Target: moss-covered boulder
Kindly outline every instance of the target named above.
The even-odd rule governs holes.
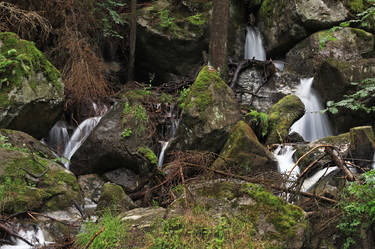
[[[191,87],[189,93],[180,106],[183,108],[179,125],[174,143],[176,149],[189,150],[206,150],[215,152],[219,152],[225,142],[229,132],[240,118],[239,107],[232,90],[225,83],[214,69],[206,66],[201,71]]]
[[[33,42],[20,39],[15,33],[0,33],[0,127],[24,131],[32,135],[37,138],[40,138],[47,135],[49,129],[59,117],[62,111],[62,105],[64,98],[64,86],[60,79],[60,73],[35,46]]]
[[[258,140],[252,129],[243,121],[239,121],[231,132],[220,154],[220,157],[213,163],[212,168],[222,170],[228,169],[232,172],[234,172],[239,175],[251,176],[268,171],[277,171],[277,162],[273,155]]]
[[[293,95],[288,95],[282,99],[277,103],[270,108],[267,112],[268,116],[269,128],[269,134],[266,141],[266,144],[282,143],[288,135],[290,128],[293,124],[293,123],[299,119],[304,115],[305,111],[305,107],[301,100],[297,96]]]
[[[94,173],[103,173],[120,168],[126,168],[142,176],[146,176],[157,164],[157,159],[152,149],[152,144],[150,120],[147,112],[142,103],[143,99],[148,97],[151,93],[149,90],[132,90],[122,93],[120,99],[116,105],[103,117],[98,125],[83,144],[72,157],[70,168],[75,174],[80,175]]]
[[[230,179],[220,179],[211,181],[195,183],[189,186],[189,191],[195,200],[196,206],[191,208],[194,215],[189,216],[189,212],[182,211],[183,215],[169,215],[169,219],[164,219],[163,222],[178,221],[185,225],[182,234],[187,240],[190,232],[194,233],[193,227],[199,224],[208,232],[215,229],[223,231],[221,239],[221,248],[257,248],[258,244],[263,246],[259,248],[282,248],[295,249],[303,248],[305,237],[308,232],[308,225],[303,211],[298,207],[288,203],[257,185]],[[173,205],[171,214],[178,213],[178,209],[184,208],[184,201],[182,197]],[[185,248],[205,248],[198,246],[201,244],[191,244]],[[210,235],[204,238],[206,246],[210,241]],[[163,236],[155,232],[153,236]],[[217,235],[211,234],[215,239]],[[196,241],[191,241],[191,243],[196,243]]]
[[[365,59],[361,59],[354,62],[348,61],[342,61],[332,58],[328,58],[321,65],[314,80],[314,87],[319,93],[323,103],[330,101],[338,101],[342,100],[343,96],[352,94],[359,88],[361,87],[361,84],[355,85],[352,84],[353,82],[358,83],[365,79],[374,77],[375,73],[375,58]],[[347,132],[351,127],[363,125],[375,125],[375,114],[362,111],[357,111],[346,109],[342,109],[336,114],[330,116],[331,123],[336,133]],[[375,102],[375,98],[370,98],[366,100],[368,106]]]
[[[139,11],[137,22],[137,36],[136,67],[139,75],[146,77],[143,79],[149,81],[147,72],[153,74],[154,80],[159,82],[169,81],[182,76],[191,78],[195,74],[202,62],[202,52],[208,49],[208,41],[205,35],[207,28],[210,15],[209,11],[212,7],[212,1],[181,1],[179,6],[175,6],[172,1],[162,0],[156,0],[151,5],[147,5]]]
[[[132,209],[136,207],[135,205],[128,195],[127,196],[124,190],[123,190],[121,186],[115,184],[109,183],[107,183],[103,186],[97,208],[97,211],[104,212],[109,210],[124,211]]]
[[[21,146],[12,142],[14,140],[11,134],[5,135],[1,132],[0,140],[0,212],[11,213],[27,211],[43,211],[60,210],[65,209],[73,205],[73,201],[80,201],[80,192],[76,177],[62,166],[56,163],[54,160],[48,159],[43,151],[34,151],[32,146],[27,146],[28,140]],[[34,139],[33,143],[41,143]]]
[[[280,55],[286,52],[298,41],[308,36],[309,33],[303,25],[296,11],[295,5],[295,1],[275,0],[264,0],[258,12],[259,28],[264,38],[264,46],[268,55],[272,55],[276,54]],[[288,16],[284,14],[288,12]]]
[[[363,57],[367,53],[372,51],[374,47],[374,38],[372,34],[360,29],[352,28],[343,28],[333,32],[328,30],[317,32],[313,34],[301,42],[299,43],[288,52],[286,58],[286,70],[292,71],[302,75],[311,76],[317,71],[323,62],[330,58],[340,61],[345,61],[352,62],[357,61]]]
[[[360,20],[360,16],[357,14],[362,13],[368,9],[373,4],[372,0],[341,0],[345,5],[352,15],[353,16],[357,16]],[[362,28],[369,32],[374,33],[375,33],[375,16],[373,15],[368,15],[365,21],[365,24],[361,24]]]

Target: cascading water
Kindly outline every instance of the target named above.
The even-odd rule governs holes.
[[[179,120],[174,117],[174,112],[175,106],[173,103],[170,107],[167,118],[168,117],[171,120],[169,136],[169,140],[167,141],[160,141],[160,142],[162,146],[159,156],[158,161],[158,166],[160,169],[163,165],[166,149],[167,149],[170,142],[174,137],[179,124]]]
[[[337,167],[329,167],[331,168],[326,168],[322,169],[317,172],[312,176],[304,180],[303,184],[301,188],[301,190],[305,192],[307,191],[317,183],[322,177],[323,176],[325,176],[337,169],[339,168]]]
[[[45,238],[43,232],[40,228],[36,227],[37,228],[27,229],[21,229],[18,233],[19,236],[25,239],[31,243],[36,246],[31,246],[22,240],[20,239],[13,239],[11,240],[15,242],[15,245],[5,245],[0,247],[0,249],[32,249],[40,246],[41,247],[52,243],[50,242],[45,241]]]
[[[50,131],[47,144],[51,147],[54,148],[59,155],[66,159],[63,163],[68,170],[69,168],[69,161],[77,150],[78,150],[97,125],[103,116],[107,113],[108,109],[105,105],[100,109],[94,102],[93,104],[93,108],[95,111],[97,116],[89,118],[85,120],[74,130],[73,134],[69,138],[69,135],[66,123],[62,121],[58,121]]]
[[[301,79],[301,84],[297,90],[296,94],[301,100],[305,104],[306,114],[291,127],[291,132],[297,132],[303,137],[305,141],[311,141],[332,135],[331,128],[326,114],[321,114],[319,111],[323,109],[318,96],[314,89],[312,88],[313,78],[308,78],[304,79]]]
[[[264,61],[266,60],[266,55],[264,47],[263,48],[260,32],[255,28],[251,27],[247,27],[246,41],[245,46],[245,51],[244,58],[247,59],[253,59],[253,58],[257,60]]]

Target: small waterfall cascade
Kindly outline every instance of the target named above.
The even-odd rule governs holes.
[[[258,29],[249,26],[245,29],[247,29],[245,46],[245,50],[244,59],[251,59],[255,58],[256,60],[265,61],[266,59],[266,53],[262,43],[261,35]]]
[[[174,137],[179,124],[179,119],[174,116],[176,116],[175,111],[175,106],[176,105],[172,104],[169,106],[169,110],[167,116],[167,117],[170,121],[169,129],[169,134],[165,137],[169,137],[170,138],[166,141],[159,141],[161,144],[161,150],[159,154],[158,161],[158,166],[160,169],[163,165],[166,149],[167,149],[169,144],[172,140]]]
[[[325,168],[320,170],[317,172],[312,176],[304,180],[304,181],[301,188],[302,191],[306,192],[318,182],[322,177],[327,175],[339,168],[337,167],[328,167],[330,168]]]
[[[318,96],[316,92],[312,87],[312,85],[314,78],[306,78],[301,80],[301,82],[296,94],[301,100],[305,104],[306,114],[291,127],[291,132],[297,132],[303,137],[305,141],[311,141],[332,135],[332,130],[328,118],[326,114],[321,114],[320,112],[323,108],[321,104]]]
[[[279,145],[275,150],[273,153],[276,158],[278,162],[278,171],[282,174],[289,174],[289,173],[292,169],[294,167],[295,163],[293,159],[293,155],[296,150],[291,146],[289,145]],[[291,175],[291,179],[295,179],[299,174],[300,172],[298,167],[296,167],[293,171]]]
[[[19,239],[14,239],[13,236],[11,240],[15,243],[15,245],[4,245],[0,247],[0,249],[32,249],[37,247],[37,248],[41,247],[45,245],[51,244],[51,242],[47,242],[45,239],[43,232],[39,227],[35,227],[37,228],[25,229],[19,229],[21,230],[17,234],[36,246],[31,246],[29,245],[25,242]]]
[[[47,145],[56,150],[58,155],[66,159],[63,163],[68,170],[69,168],[69,161],[77,150],[78,150],[97,125],[101,119],[108,111],[108,107],[104,105],[100,108],[93,102],[93,107],[96,116],[88,118],[81,123],[79,125],[74,131],[70,137],[67,126],[67,124],[63,121],[58,121],[49,132],[49,136],[47,140]]]

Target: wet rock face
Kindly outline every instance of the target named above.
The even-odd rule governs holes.
[[[105,183],[102,189],[100,198],[98,202],[97,211],[101,212],[105,212],[109,210],[113,210],[124,211],[132,209],[136,207],[135,205],[128,195],[127,196],[124,190],[123,190],[121,186],[111,183]]]
[[[239,175],[252,176],[256,175],[258,173],[263,173],[269,171],[277,171],[277,163],[274,157],[258,140],[252,129],[243,121],[239,121],[231,132],[220,154],[220,157],[214,162],[212,166],[214,169],[225,170],[229,170]]]
[[[327,28],[331,26],[339,23],[346,20],[348,16],[349,12],[345,7],[343,3],[339,1],[323,0],[318,0],[306,1],[300,0],[295,2],[296,11],[302,22],[305,27],[315,30],[320,29]]]
[[[9,62],[0,76],[1,85],[0,92],[0,127],[20,130],[28,133],[39,139],[46,135],[49,129],[59,117],[62,111],[62,105],[64,98],[64,86],[60,79],[60,73],[45,57],[35,46],[32,42],[21,40],[15,33],[0,33],[0,60]]]
[[[360,127],[350,128],[350,151],[353,158],[368,160],[373,160],[373,156],[375,151],[375,138],[372,126],[364,126]],[[359,161],[355,163],[361,167],[368,168],[372,168],[372,163],[367,162],[363,161]]]
[[[278,72],[274,75],[265,83],[262,78],[261,72],[254,69],[246,69],[240,74],[236,89],[235,90],[237,96],[241,101],[242,106],[250,106],[259,111],[265,112],[268,109],[275,104],[285,96],[291,94],[295,92],[301,80],[294,74],[287,72]]]
[[[358,88],[351,83],[353,82],[358,83],[367,78],[372,78],[375,73],[375,58],[367,59],[361,59],[354,62],[346,61],[341,61],[331,58],[329,58],[323,62],[318,71],[314,81],[314,87],[320,94],[323,104],[331,100],[336,101],[340,101],[344,95],[351,94]],[[341,109],[337,114],[333,115],[329,113],[331,117],[332,125],[336,133],[347,132],[352,126],[367,125],[374,125],[375,115],[374,113],[368,113],[361,111],[354,111],[346,109]]]
[[[281,54],[285,53],[289,49],[298,41],[304,38],[308,35],[308,32],[303,25],[296,11],[294,1],[272,0],[264,0],[258,13],[259,28],[264,37],[264,45],[268,55]],[[288,12],[288,16],[284,14]]]
[[[286,58],[286,70],[297,73],[297,74],[311,77],[313,75],[318,71],[323,62],[329,58],[341,61],[353,62],[362,59],[363,55],[373,50],[374,42],[373,35],[362,30],[353,28],[344,28],[335,32],[325,31],[321,31],[313,34],[301,42],[299,43],[288,52]],[[323,47],[322,41],[330,35],[336,39],[333,41],[326,41]]]
[[[104,173],[119,168],[127,168],[135,173],[143,176],[147,175],[157,162],[156,157],[150,148],[152,141],[149,135],[149,120],[147,112],[138,99],[145,97],[135,90],[124,93],[121,100],[111,109],[105,117],[103,117],[98,125],[83,144],[72,157],[70,168],[75,174],[79,175],[93,173]]]
[[[168,1],[162,0],[154,1],[152,6],[147,6],[140,11],[137,22],[137,28],[136,67],[139,75],[145,72],[150,72],[157,81],[161,82],[185,77],[192,78],[202,63],[202,52],[208,49],[208,40],[205,35],[207,28],[211,3],[203,1],[197,2],[184,1],[183,7],[177,8]]]
[[[208,67],[204,67],[199,74],[194,84],[190,88],[190,92],[182,104],[183,108],[179,125],[174,143],[176,149],[187,150],[206,150],[218,153],[224,144],[230,130],[236,124],[240,117],[239,107],[233,92],[218,75],[214,69]]]
[[[28,211],[46,211],[63,210],[72,206],[74,200],[80,203],[80,192],[76,177],[62,166],[56,163],[52,158],[48,158],[48,154],[53,154],[51,152],[44,154],[43,150],[34,150],[39,147],[35,145],[39,143],[41,148],[43,145],[38,140],[29,138],[20,145],[16,141],[20,141],[21,134],[16,136],[17,131],[13,131],[6,134],[1,131],[0,140],[0,200],[1,212],[12,214],[12,213]],[[30,146],[25,145],[32,143]],[[49,150],[45,147],[44,150]]]

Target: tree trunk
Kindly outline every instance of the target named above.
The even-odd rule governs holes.
[[[129,81],[133,80],[134,76],[134,70],[135,56],[136,36],[136,20],[137,22],[136,13],[136,8],[137,0],[131,0],[131,18],[130,35],[129,40],[130,38],[130,46],[129,44],[130,50],[128,66],[128,75],[127,80]]]
[[[230,0],[213,0],[213,8],[212,21],[210,29],[210,43],[209,60],[209,64],[218,70],[220,74],[223,78],[226,78],[227,72],[227,64],[228,42],[228,30],[229,12]]]

